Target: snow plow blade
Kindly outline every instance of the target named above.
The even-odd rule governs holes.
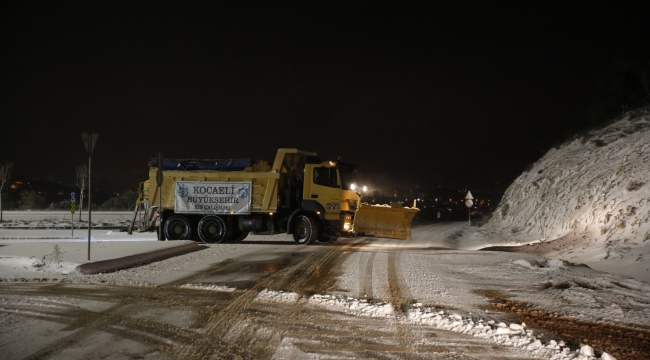
[[[354,223],[354,230],[357,235],[362,235],[398,239],[411,239],[411,223],[415,215],[420,210],[416,208],[402,207],[401,204],[381,205],[370,205],[364,202],[359,208],[355,216]]]

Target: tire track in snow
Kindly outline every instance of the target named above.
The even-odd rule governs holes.
[[[74,333],[44,347],[28,357],[33,358],[41,358],[54,355],[75,345],[98,332],[106,332],[150,346],[164,352],[173,353],[173,347],[192,341],[196,334],[193,330],[143,318],[133,317],[139,305],[157,305],[157,300],[162,298],[163,294],[151,293],[151,289],[123,287],[115,288],[78,287],[70,284],[62,283],[52,286],[44,286],[22,285],[20,291],[15,291],[13,286],[0,286],[0,294],[12,294],[34,299],[34,303],[30,304],[3,305],[1,311],[5,313],[12,313],[31,318],[68,325],[63,329]],[[108,309],[96,311],[89,310],[73,305],[80,300],[95,302],[114,303]],[[44,309],[41,305],[44,299],[54,296],[62,298],[69,304],[63,304],[57,308],[50,306]],[[187,304],[175,303],[174,296],[167,296],[162,306],[173,309],[187,308]]]
[[[255,353],[251,352],[250,344],[254,343],[256,332],[254,327],[246,326],[232,341],[224,341],[234,325],[244,323],[248,316],[248,310],[261,290],[268,289],[289,291],[303,293],[308,286],[306,286],[307,281],[315,277],[320,277],[320,269],[329,267],[327,265],[336,261],[341,256],[349,254],[349,249],[365,245],[361,244],[350,243],[337,246],[333,244],[307,254],[304,258],[295,263],[278,270],[258,280],[251,288],[244,291],[224,308],[209,319],[204,330],[204,336],[197,341],[191,348],[187,348],[180,356],[185,359],[202,359],[215,356],[217,350],[219,357],[232,357],[255,358]],[[283,316],[290,317],[293,312],[288,312]]]
[[[411,295],[401,274],[398,270],[399,266],[399,259],[402,252],[400,248],[403,243],[398,243],[394,249],[390,249],[388,253],[387,274],[390,301],[393,306],[395,314],[398,319],[404,319],[406,315],[405,310],[409,304],[403,298],[411,299]],[[407,349],[409,349],[409,356],[404,357],[407,359],[417,358],[412,353],[416,353],[415,346],[415,336],[411,328],[399,321],[396,325],[398,341]]]
[[[521,359],[523,356],[513,356],[509,348],[505,352],[486,339],[480,339],[436,329],[427,325],[418,326],[410,325],[415,334],[412,346],[405,346],[403,338],[390,327],[386,326],[385,319],[359,317],[337,313],[333,314],[327,311],[311,311],[288,304],[274,304],[255,302],[251,306],[246,326],[253,328],[257,334],[263,334],[250,346],[266,350],[259,358],[277,358],[282,359],[305,358],[323,359],[338,358],[385,359],[447,359],[452,360],[486,358],[485,354],[494,353],[493,359]],[[282,329],[281,334],[267,335],[263,329],[278,328]],[[287,317],[286,313],[298,309],[292,317]],[[271,338],[272,345],[264,344],[265,338]],[[288,347],[296,352],[285,351]],[[480,355],[473,358],[473,354]]]
[[[367,257],[364,267],[364,261],[359,260],[359,278],[358,295],[357,297],[361,299],[373,299],[373,271],[375,259],[378,250],[373,250]],[[363,252],[362,256],[367,253]]]
[[[0,311],[41,320],[56,322],[67,325],[74,333],[40,349],[32,358],[41,358],[55,355],[78,344],[99,331],[106,332],[134,341],[180,358],[204,358],[217,354],[227,356],[242,356],[246,358],[257,358],[259,348],[249,346],[261,337],[253,329],[240,325],[247,322],[247,310],[261,289],[268,288],[299,292],[310,291],[319,291],[319,286],[328,286],[323,281],[317,281],[337,259],[350,254],[350,250],[365,244],[324,245],[320,248],[303,248],[305,253],[296,258],[297,252],[284,254],[285,261],[281,261],[277,269],[261,276],[250,289],[229,293],[179,288],[189,281],[195,281],[220,271],[225,272],[237,270],[242,265],[232,261],[224,261],[204,271],[159,287],[106,287],[84,286],[80,288],[73,284],[61,283],[54,285],[24,285],[16,292],[16,285],[0,286],[0,292],[14,295],[37,297],[36,303],[53,296],[73,299],[72,304],[64,304],[53,310],[55,303],[45,309],[37,304],[32,306],[26,305],[3,306]],[[137,317],[139,308],[157,306],[174,310],[189,310],[196,313],[196,317],[189,329]],[[109,309],[100,312],[80,309],[73,305],[77,301],[98,301],[115,304]],[[234,340],[224,341],[232,332],[238,335]],[[282,314],[290,319],[295,311]],[[269,341],[270,338],[262,336],[261,341]]]

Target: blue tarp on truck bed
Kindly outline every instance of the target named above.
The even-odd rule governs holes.
[[[249,159],[172,159],[163,159],[162,164],[162,170],[202,170],[225,171],[240,171],[247,167],[252,166],[253,161]],[[149,166],[158,168],[157,159],[154,158],[149,161]]]

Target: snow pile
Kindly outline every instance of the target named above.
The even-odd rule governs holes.
[[[596,359],[593,348],[587,345],[578,350],[572,351],[561,341],[550,340],[545,344],[534,336],[532,330],[526,330],[526,324],[505,323],[501,322],[497,323],[493,320],[486,320],[476,316],[463,316],[445,311],[439,311],[434,308],[426,307],[418,303],[413,305],[407,314],[407,321],[432,326],[437,328],[488,339],[502,345],[517,347],[530,352],[535,355],[547,359],[566,359],[587,360]],[[610,355],[604,352],[600,359],[614,359]]]
[[[211,291],[224,292],[233,292],[238,289],[231,287],[229,287],[221,285],[217,285],[211,284],[212,285],[203,284],[199,284],[185,284],[179,287],[184,289],[201,290]]]
[[[564,144],[558,149],[552,149],[528,170],[518,177],[505,193],[490,222],[480,229],[479,233],[498,243],[528,243],[539,240],[543,243],[552,240],[564,240],[542,250],[564,259],[592,264],[604,261],[611,264],[599,264],[601,269],[609,271],[616,268],[638,278],[649,275],[644,273],[650,266],[646,261],[650,255],[650,108],[628,113],[620,120],[602,129],[592,131],[586,135]],[[623,269],[630,266],[636,267],[636,273]]]
[[[320,295],[316,294],[309,298],[308,304],[320,306],[330,310],[341,311],[351,314],[363,316],[376,317],[389,317],[394,315],[394,311],[391,304],[383,302],[373,302],[363,299],[356,299],[343,295]]]
[[[258,301],[274,302],[285,303],[295,303],[301,298],[298,294],[293,292],[275,291],[267,290],[269,289],[264,289],[256,296],[255,300]]]
[[[540,269],[544,270],[551,271],[557,270],[564,267],[564,261],[557,259],[546,259],[537,261],[533,260],[526,260],[522,259],[513,261],[514,264],[525,267],[529,269],[536,270]]]
[[[60,275],[78,274],[77,267],[80,264],[74,262],[56,261],[47,256],[39,257],[32,256],[28,258],[27,257],[13,256],[2,256],[0,259],[0,268],[5,269],[4,271],[0,271],[0,275],[5,272],[12,273],[28,273],[32,276],[37,277],[48,277]]]
[[[594,349],[587,345],[580,349],[573,351],[562,341],[551,340],[545,343],[535,337],[532,330],[527,330],[525,324],[497,322],[474,315],[468,316],[463,316],[447,311],[425,306],[420,303],[413,304],[403,317],[396,315],[392,304],[383,302],[373,302],[363,299],[357,299],[343,295],[323,295],[315,294],[307,299],[308,304],[321,307],[333,311],[341,311],[350,315],[388,318],[398,321],[404,321],[414,324],[426,325],[445,330],[487,339],[501,345],[516,347],[544,359],[562,360],[566,359],[585,360],[599,359],[594,356]],[[299,294],[265,289],[258,294],[256,300],[272,302],[297,303],[300,298]],[[604,352],[600,359],[606,360],[614,358]]]

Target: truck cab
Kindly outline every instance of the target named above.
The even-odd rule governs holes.
[[[311,236],[322,242],[326,242],[341,236],[353,233],[354,216],[360,203],[359,194],[352,190],[356,177],[356,166],[348,163],[327,161],[322,161],[313,153],[302,152],[294,149],[279,149],[275,163],[273,169],[283,173],[281,177],[282,195],[279,207],[284,207],[293,211],[288,221],[287,232],[293,234],[295,242],[302,243],[312,242]]]

